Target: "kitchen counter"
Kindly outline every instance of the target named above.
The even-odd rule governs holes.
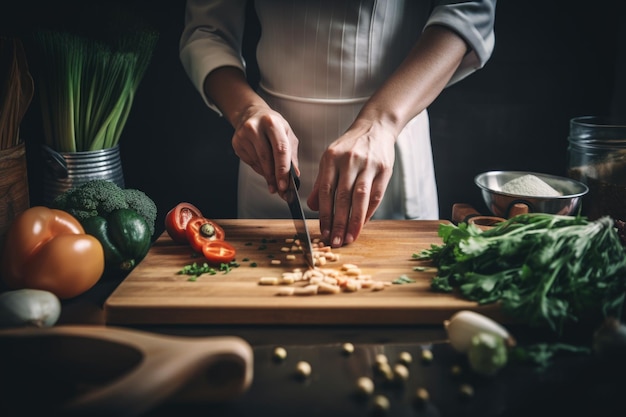
[[[222,403],[203,400],[202,393],[191,397],[175,396],[163,399],[147,416],[256,416],[261,415],[284,416],[354,416],[383,415],[372,406],[372,400],[355,395],[357,377],[367,375],[377,381],[376,394],[385,395],[391,406],[385,415],[396,416],[484,416],[624,415],[626,408],[620,397],[626,387],[623,379],[618,377],[625,368],[602,362],[585,355],[560,356],[548,370],[542,371],[526,366],[509,366],[494,377],[480,377],[468,371],[465,362],[445,342],[446,335],[442,325],[371,326],[219,325],[148,325],[127,328],[153,334],[198,337],[238,336],[247,341],[254,350],[254,376],[250,388],[236,399]],[[83,295],[64,303],[63,312],[58,325],[83,325],[104,326],[103,303],[120,282],[122,278],[107,278]],[[391,362],[397,359],[401,352],[409,352],[413,358],[408,379],[403,383],[379,383],[373,368],[376,354],[385,354]],[[302,360],[311,363],[312,373],[307,379],[295,378],[296,363]],[[427,388],[431,400],[419,407],[413,400],[418,387]],[[532,340],[532,333],[525,329],[511,328],[518,341]],[[284,361],[278,362],[272,357],[275,346],[283,346],[288,354]],[[349,355],[342,351],[345,342],[352,343],[356,351]],[[433,353],[432,361],[425,361],[420,358],[425,349]],[[464,394],[464,385],[473,388],[473,396]]]

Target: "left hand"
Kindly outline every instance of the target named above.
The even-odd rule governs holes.
[[[362,120],[354,123],[349,130],[331,144],[322,156],[319,167],[319,172],[312,191],[307,201],[310,208],[319,212],[320,230],[324,239],[329,241],[332,247],[339,247],[353,242],[359,235],[364,224],[370,219],[381,202],[392,174],[395,156],[393,129],[387,129],[380,121]]]

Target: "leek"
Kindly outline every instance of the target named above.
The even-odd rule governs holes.
[[[59,152],[93,151],[110,148],[118,144],[132,107],[136,91],[149,64],[158,36],[155,31],[145,30],[119,36],[114,45],[68,33],[53,31],[36,33],[35,38],[39,60],[38,76],[45,144]]]

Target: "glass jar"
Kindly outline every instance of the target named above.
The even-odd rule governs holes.
[[[626,220],[626,123],[619,123],[612,119],[593,116],[571,118],[568,138],[567,165],[568,176],[584,183],[589,187],[589,193],[582,198],[582,213],[593,220],[603,216],[608,215],[617,220]]]

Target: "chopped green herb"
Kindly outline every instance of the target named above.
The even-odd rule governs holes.
[[[412,279],[405,275],[401,275],[401,276],[396,279],[397,280],[392,281],[393,284],[401,284],[413,283],[417,282],[413,279]]]
[[[258,248],[259,250],[263,250],[267,249],[267,247],[264,243],[262,246],[261,244]]]
[[[257,267],[257,263],[255,262],[253,262],[249,265],[252,267]]]
[[[421,266],[416,266],[418,267],[414,267],[413,270],[417,272],[422,272],[428,270],[429,268]]]
[[[195,262],[194,263],[186,265],[180,270],[179,270],[177,274],[182,275],[188,275],[196,277],[205,274],[215,275],[217,271],[206,263],[200,265]]]
[[[243,257],[242,262],[248,262],[249,260],[249,258],[244,258]]]

